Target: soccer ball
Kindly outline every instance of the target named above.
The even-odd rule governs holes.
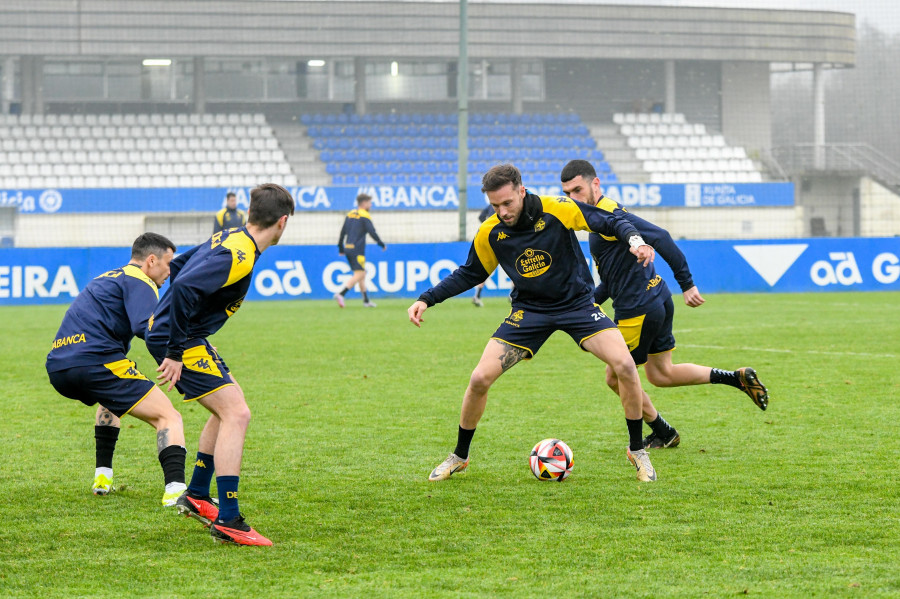
[[[573,467],[573,453],[567,444],[560,440],[551,438],[540,441],[532,450],[530,456],[530,467],[534,476],[540,480],[555,480],[561,482],[571,474]]]

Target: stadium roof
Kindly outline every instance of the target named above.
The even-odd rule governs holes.
[[[301,0],[210,1],[186,0],[132,0],[126,3],[109,0],[33,0],[0,3],[0,54],[60,56],[246,56],[445,58],[457,56],[459,7],[457,1]],[[472,1],[468,9],[470,58],[552,58],[743,61],[852,65],[855,61],[855,19],[854,14],[823,11],[599,4],[574,1],[565,2],[501,1]]]

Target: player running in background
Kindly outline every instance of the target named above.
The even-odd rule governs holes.
[[[173,261],[170,289],[164,296],[150,322],[146,340],[148,349],[160,365],[158,379],[184,394],[184,401],[196,401],[212,413],[199,438],[197,458],[189,486],[177,502],[178,512],[197,519],[209,527],[210,533],[216,540],[243,545],[272,545],[270,541],[248,526],[239,510],[238,487],[245,436],[251,415],[242,390],[225,364],[207,338],[217,332],[240,307],[251,283],[253,268],[262,252],[279,241],[294,210],[294,200],[284,187],[269,183],[251,190],[248,225],[214,234],[210,240],[185,252]],[[218,508],[210,496],[210,485],[215,472],[219,497]]]
[[[507,164],[493,167],[482,178],[482,188],[497,213],[482,224],[476,234],[466,263],[423,294],[408,310],[409,320],[418,327],[427,308],[470,289],[487,278],[498,266],[502,266],[515,284],[510,313],[492,336],[471,376],[462,404],[457,446],[447,459],[431,472],[429,481],[444,480],[468,467],[470,443],[486,405],[488,389],[501,375],[521,360],[532,358],[553,332],[563,329],[582,348],[604,361],[616,373],[630,440],[625,454],[636,468],[638,480],[653,481],[657,476],[642,443],[641,403],[642,393],[638,373],[621,334],[612,322],[593,301],[593,280],[573,230],[589,230],[616,239],[644,265],[652,261],[654,253],[619,210],[611,213],[563,198],[543,198],[527,192],[516,167]]]
[[[163,469],[165,486],[162,502],[163,506],[172,506],[185,489],[185,442],[181,417],[166,395],[138,370],[135,363],[127,358],[131,340],[136,336],[144,338],[148,321],[158,301],[158,289],[169,275],[175,244],[156,233],[144,233],[134,241],[130,263],[94,278],[75,299],[65,315],[47,358],[46,367],[51,383],[60,394],[88,405],[100,404],[95,429],[97,468],[92,492],[102,496],[112,490],[112,458],[119,430],[119,418],[128,413],[156,428],[158,458]]]
[[[622,249],[616,241],[591,232],[589,238],[590,250],[596,264],[601,281],[594,293],[595,302],[600,305],[608,298],[612,298],[616,322],[626,341],[636,364],[644,365],[648,381],[656,387],[672,387],[703,384],[726,384],[743,391],[762,411],[768,406],[768,394],[753,368],[745,367],[732,371],[687,363],[673,364],[672,358],[675,342],[673,331],[674,306],[669,288],[653,266],[642,268],[636,265],[628,252]],[[670,266],[683,293],[685,305],[698,308],[705,301],[694,284],[686,259],[667,231],[626,211],[614,201],[602,195],[599,180],[592,165],[585,160],[571,160],[563,169],[560,176],[563,191],[572,199],[613,213],[626,212],[622,217],[628,220]],[[644,418],[653,431],[643,440],[646,448],[664,448],[677,446],[681,437],[658,413],[644,391]],[[614,370],[607,368],[607,384],[618,393],[619,382]]]
[[[365,253],[366,238],[369,234],[382,249],[386,251],[386,246],[377,234],[371,220],[370,212],[372,205],[372,197],[366,194],[359,194],[356,199],[357,208],[348,213],[343,223],[338,242],[339,255],[345,255],[351,267],[353,274],[333,297],[342,309],[345,304],[344,295],[358,283],[362,298],[364,307],[376,307],[375,303],[369,300],[366,288]]]

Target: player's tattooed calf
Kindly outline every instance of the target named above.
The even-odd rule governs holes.
[[[169,440],[169,429],[165,428],[157,432],[157,447],[158,453],[170,445]]]
[[[113,426],[113,417],[112,413],[105,408],[101,407],[101,410],[98,416],[97,426]]]
[[[500,357],[502,371],[504,372],[526,357],[528,353],[527,350],[513,346],[501,341],[500,343],[506,348],[506,352]]]

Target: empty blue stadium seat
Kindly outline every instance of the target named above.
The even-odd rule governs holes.
[[[458,134],[456,113],[379,113],[366,115],[326,114],[305,114],[300,117],[335,184],[352,184],[356,180],[367,183],[396,181],[404,184],[456,184]],[[468,114],[468,155],[471,186],[479,188],[481,175],[495,164],[511,162],[520,167],[529,185],[558,185],[558,172],[568,160],[575,158],[591,160],[603,182],[616,182],[617,178],[585,125],[575,113],[513,113],[481,112]]]

